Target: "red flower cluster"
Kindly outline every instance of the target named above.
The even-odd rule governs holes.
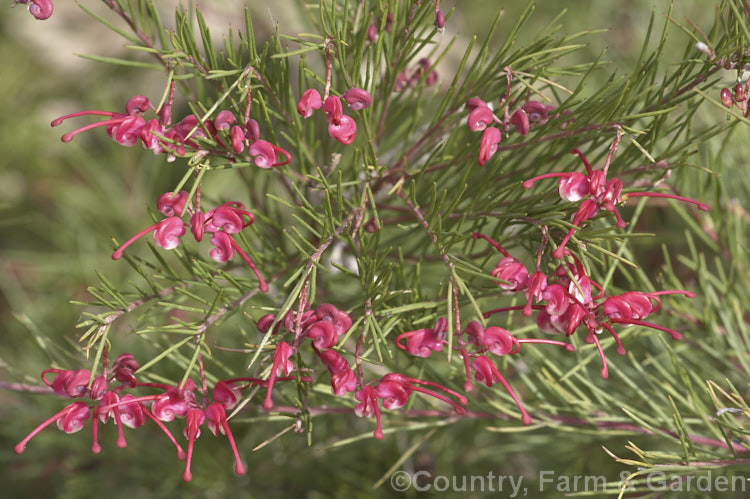
[[[194,115],[189,115],[175,125],[170,126],[172,105],[168,102],[157,111],[146,97],[137,95],[128,100],[125,113],[102,111],[83,111],[62,116],[52,121],[51,126],[57,126],[70,118],[86,115],[105,116],[109,118],[80,128],[61,136],[63,142],[69,142],[79,133],[98,127],[105,126],[108,135],[119,144],[126,146],[134,146],[140,141],[144,148],[152,150],[156,154],[166,153],[170,162],[177,156],[185,156],[188,151],[196,152],[209,146],[231,155],[232,159],[252,159],[256,165],[262,168],[270,168],[288,164],[291,160],[291,156],[287,151],[260,138],[259,126],[256,120],[248,118],[243,125],[233,125],[236,121],[234,114],[229,110],[220,111],[213,120],[209,119],[201,121]],[[148,110],[153,110],[158,117],[146,120],[142,117]],[[241,156],[247,146],[248,157]]]
[[[564,253],[572,258],[575,263],[564,263],[557,266],[548,276],[539,269],[529,276],[528,270],[493,240],[479,233],[474,233],[472,237],[486,239],[504,255],[491,275],[506,282],[498,283],[506,292],[524,292],[527,298],[527,305],[495,309],[485,313],[485,318],[502,311],[521,310],[528,318],[537,310],[536,322],[541,330],[550,333],[564,333],[569,337],[582,325],[586,328],[585,342],[596,344],[602,362],[601,377],[608,378],[607,364],[598,337],[605,330],[613,336],[618,346],[617,353],[624,356],[625,350],[614,328],[613,324],[628,324],[644,326],[669,333],[676,340],[682,339],[679,332],[642,320],[660,308],[660,296],[670,294],[681,294],[691,298],[697,296],[693,292],[681,290],[646,292],[633,291],[613,296],[606,295],[602,287],[588,276],[582,263],[569,250]]]
[[[313,351],[330,373],[332,392],[338,396],[342,396],[349,392],[355,391],[357,386],[357,379],[348,362],[333,347],[337,344],[339,337],[347,333],[351,327],[352,321],[347,313],[339,310],[333,305],[325,303],[320,305],[314,310],[307,310],[298,317],[292,312],[287,313],[283,319],[278,321],[274,314],[265,315],[258,320],[257,325],[260,332],[267,334],[276,320],[272,334],[278,334],[281,327],[295,336],[291,346],[283,341],[278,345],[274,359],[274,366],[278,366],[275,358],[279,357],[279,366],[291,368],[291,363],[287,360],[297,349],[301,342],[305,339],[310,339]],[[271,400],[271,388],[270,386],[263,406],[269,410],[273,404]]]
[[[240,459],[236,444],[228,423],[226,412],[236,406],[241,396],[241,390],[254,385],[267,385],[267,381],[254,378],[237,378],[218,381],[214,386],[211,399],[206,401],[207,394],[203,392],[203,403],[197,401],[195,384],[189,377],[184,384],[174,386],[158,383],[139,383],[135,376],[139,366],[131,354],[126,353],[117,357],[111,369],[107,369],[105,358],[103,374],[92,378],[90,370],[82,369],[77,371],[53,369],[42,371],[42,381],[64,398],[83,398],[87,396],[94,404],[90,405],[83,401],[75,401],[42,423],[13,448],[18,455],[24,451],[28,442],[43,429],[55,422],[59,429],[69,434],[82,430],[88,418],[92,417],[92,452],[101,453],[101,446],[98,441],[98,423],[106,424],[112,417],[118,428],[117,446],[123,448],[127,446],[123,431],[123,425],[135,429],[141,427],[148,418],[161,429],[176,448],[178,459],[187,461],[182,480],[188,481],[192,480],[191,462],[195,440],[200,436],[200,428],[204,422],[216,437],[220,433],[226,435],[235,458],[235,472],[242,475],[247,471]],[[187,454],[164,423],[172,422],[175,418],[186,418],[186,425],[183,433],[188,442]],[[161,390],[159,394],[137,396],[123,391],[137,388]],[[298,381],[310,382],[312,378],[301,376]],[[292,380],[298,377],[284,377],[275,380]],[[47,378],[48,373],[55,374],[51,382]],[[112,382],[119,382],[119,386],[111,387]]]
[[[152,232],[155,245],[168,250],[176,248],[179,244],[179,238],[185,234],[188,225],[196,241],[201,242],[204,232],[212,234],[210,241],[214,248],[210,252],[211,259],[223,263],[232,259],[237,252],[258,277],[260,290],[265,293],[269,287],[250,258],[234,239],[232,235],[240,232],[254,222],[254,216],[244,208],[244,204],[237,202],[227,202],[205,213],[201,211],[199,205],[186,207],[188,195],[187,191],[181,191],[175,195],[170,192],[164,193],[157,201],[157,208],[166,218],[136,234],[120,246],[112,255],[112,259],[117,260],[122,257],[125,249],[142,236]],[[189,224],[185,224],[181,217],[183,213],[190,214]]]
[[[469,112],[467,119],[467,127],[472,131],[483,131],[478,159],[478,163],[481,167],[497,151],[498,145],[502,138],[501,129],[489,125],[498,124],[506,135],[513,129],[522,135],[528,135],[531,125],[541,125],[547,123],[550,118],[549,112],[556,107],[551,105],[546,105],[539,101],[529,100],[511,114],[508,109],[508,105],[504,106],[504,116],[502,120],[494,114],[489,104],[481,99],[475,97],[469,99],[466,104],[466,108]],[[506,95],[502,102],[508,100]]]
[[[313,110],[323,108],[328,122],[328,131],[331,136],[343,144],[347,145],[352,143],[356,135],[356,122],[350,117],[344,114],[341,97],[330,95],[323,101],[318,91],[314,89],[308,89],[302,94],[297,107],[298,113],[304,118],[310,117]],[[370,106],[372,99],[368,92],[360,88],[351,88],[341,95],[354,112]]]
[[[616,205],[624,203],[628,198],[637,197],[663,197],[693,204],[706,212],[709,208],[705,204],[691,199],[675,195],[655,192],[634,192],[622,193],[623,183],[618,177],[607,181],[608,169],[621,137],[621,132],[618,128],[616,139],[611,146],[603,168],[599,170],[593,170],[585,156],[578,149],[574,149],[570,152],[579,156],[585,165],[587,176],[577,172],[564,172],[544,174],[530,179],[523,182],[523,187],[527,189],[531,188],[535,182],[542,179],[559,177],[558,188],[561,199],[570,202],[582,201],[577,211],[572,218],[572,227],[552,255],[558,259],[562,258],[566,244],[577,228],[590,219],[597,215],[600,209],[611,212],[617,217],[617,227],[623,228],[627,225],[620,215]]]
[[[377,380],[367,384],[355,393],[355,398],[360,402],[354,409],[355,414],[360,417],[376,417],[376,429],[373,436],[378,439],[383,439],[382,425],[380,415],[379,400],[385,409],[397,409],[405,406],[412,393],[417,392],[425,394],[447,403],[453,407],[455,412],[460,415],[465,413],[463,406],[468,403],[466,397],[448,388],[433,382],[409,377],[401,374],[390,373]],[[447,394],[448,396],[424,387],[432,387]]]

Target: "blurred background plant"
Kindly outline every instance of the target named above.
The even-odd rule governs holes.
[[[517,372],[514,382],[528,396],[527,405],[558,418],[530,427],[479,419],[417,422],[380,442],[371,438],[371,422],[343,414],[316,417],[311,447],[304,436],[278,439],[254,453],[249,451],[289,426],[289,419],[247,416],[233,425],[250,472],[240,477],[233,476],[224,442],[204,435],[194,459],[195,481],[183,485],[172,448],[154,445],[148,432],[130,433],[128,448],[91,455],[87,439],[49,430],[34,443],[35,450],[20,457],[12,453],[13,445],[36,424],[61,407],[53,396],[0,389],[1,478],[5,496],[91,497],[104,491],[114,497],[221,497],[288,496],[392,496],[388,475],[398,469],[429,471],[435,475],[525,475],[535,497],[559,497],[558,490],[535,491],[540,470],[554,470],[556,474],[607,476],[614,494],[623,472],[658,469],[683,477],[709,469],[728,475],[748,475],[748,410],[750,286],[747,228],[750,217],[750,178],[743,147],[750,137],[746,123],[735,125],[723,110],[704,102],[693,115],[695,129],[724,125],[723,132],[691,151],[691,162],[717,174],[714,178],[699,169],[680,169],[680,186],[706,185],[691,191],[710,193],[714,211],[698,224],[682,211],[652,207],[642,216],[639,209],[627,211],[639,219],[633,232],[658,234],[657,238],[638,238],[627,257],[640,263],[643,275],[694,283],[698,299],[673,308],[686,340],[676,345],[657,337],[641,338],[649,345],[614,361],[620,373],[603,383],[595,368],[554,371],[555,353],[540,355],[529,348],[528,356],[511,363]],[[63,145],[49,121],[77,109],[120,109],[124,100],[136,93],[157,97],[163,92],[164,74],[143,69],[97,63],[72,54],[86,54],[147,60],[147,55],[125,50],[125,42],[83,13],[75,3],[58,1],[51,21],[37,22],[19,7],[0,11],[0,58],[5,69],[0,84],[0,195],[0,315],[4,340],[0,346],[0,378],[4,383],[40,386],[37,374],[52,364],[79,366],[76,329],[83,308],[68,302],[90,300],[87,288],[97,282],[97,269],[117,283],[132,279],[132,268],[111,261],[112,239],[137,232],[157,195],[172,189],[182,175],[184,162],[169,163],[139,148],[123,148],[99,132]],[[658,27],[664,23],[668,2],[609,2],[562,0],[539,3],[518,41],[530,41],[568,6],[572,9],[559,20],[565,33],[588,32],[586,46],[565,58],[568,66],[604,61],[587,83],[592,94],[614,74],[634,73],[653,11]],[[459,39],[438,67],[443,92],[459,64],[463,48],[475,33],[481,42],[500,6],[505,12],[496,35],[498,45],[526,7],[518,2],[475,0],[468,9],[459,1],[446,27],[445,41],[456,34]],[[650,49],[662,46],[665,77],[687,58],[703,58],[678,23],[692,32],[688,19],[709,32],[715,12],[713,3],[696,0],[681,2],[672,10],[666,42],[652,34]],[[303,2],[282,2],[248,2],[259,43],[268,39],[276,28],[291,35],[305,30]],[[199,7],[216,34],[229,26],[243,26],[243,1],[204,1],[186,6]],[[118,336],[118,350],[151,357],[154,351],[131,334]],[[212,181],[212,188],[227,196],[242,196],[243,186],[226,175]],[[737,73],[723,70],[709,95],[718,101],[719,88],[733,85]],[[590,415],[574,420],[556,412],[567,403]],[[117,19],[98,2],[80,3],[115,23]],[[537,389],[542,380],[559,380],[558,393]],[[168,20],[175,4],[164,1],[158,3]],[[705,435],[711,442],[690,441],[694,433]],[[454,5],[442,3],[447,13]]]

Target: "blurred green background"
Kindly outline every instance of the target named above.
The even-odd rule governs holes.
[[[3,340],[0,344],[0,381],[39,385],[38,374],[53,362],[78,367],[84,357],[75,354],[78,331],[73,329],[83,309],[67,301],[88,299],[86,287],[97,282],[96,269],[117,282],[126,282],[132,270],[128,266],[111,261],[112,239],[137,232],[147,219],[146,207],[182,175],[181,162],[169,163],[140,148],[121,148],[99,130],[78,136],[69,144],[60,143],[61,130],[48,127],[56,116],[83,109],[121,110],[129,96],[142,93],[157,101],[163,90],[163,75],[140,69],[109,66],[76,57],[76,53],[144,58],[123,48],[125,41],[88,18],[73,2],[57,0],[53,17],[47,22],[36,21],[21,7],[0,9],[0,96],[0,318]],[[16,457],[11,448],[37,424],[62,407],[59,398],[0,389],[0,478],[4,497],[91,497],[105,493],[112,497],[168,497],[343,496],[362,497],[394,495],[387,481],[376,491],[371,488],[422,435],[405,433],[381,442],[368,438],[351,445],[328,447],[345,436],[370,433],[371,422],[348,416],[316,418],[313,447],[307,447],[304,436],[286,435],[256,453],[249,450],[290,425],[287,421],[234,424],[249,474],[234,478],[230,450],[224,439],[205,434],[197,443],[192,484],[180,482],[182,464],[155,428],[128,433],[128,449],[114,449],[113,425],[102,428],[103,453],[91,455],[88,427],[72,437],[50,428],[30,443],[25,454]],[[513,435],[484,431],[491,422],[466,420],[438,430],[402,468],[449,475],[478,474],[528,475],[531,497],[559,497],[558,492],[538,492],[533,478],[541,470],[619,478],[623,468],[603,454],[601,438],[581,432],[569,433],[541,430]],[[528,29],[530,37],[566,7],[570,9],[562,19],[564,33],[609,27],[609,31],[591,35],[589,47],[575,56],[585,63],[605,51],[610,66],[599,74],[602,80],[617,69],[630,70],[637,57],[652,8],[664,13],[670,2],[628,1],[540,0]],[[241,7],[246,3],[253,9],[257,33],[262,38],[277,21],[281,32],[300,32],[298,2],[284,0],[276,2],[198,1],[210,23],[218,27],[241,24]],[[458,32],[460,50],[469,36],[486,32],[498,8],[507,12],[501,25],[507,30],[526,2],[475,0],[460,2],[446,29],[445,40]],[[673,17],[700,25],[713,21],[713,1],[678,1]],[[747,170],[741,146],[748,139],[746,130],[737,131],[723,158],[727,174],[746,180]],[[681,57],[687,37],[673,28],[667,47],[675,61]],[[680,240],[684,228],[672,220],[658,230],[665,240]],[[123,324],[118,343],[138,348]],[[100,1],[84,0],[82,4],[110,18]],[[437,69],[450,76],[459,54]],[[728,184],[729,195],[741,196],[742,182]],[[625,440],[605,442],[608,448],[622,451]],[[158,3],[167,14],[175,3],[166,1]],[[447,12],[455,3],[443,1],[440,6]],[[728,83],[737,75],[726,74]],[[738,201],[747,208],[747,198]]]

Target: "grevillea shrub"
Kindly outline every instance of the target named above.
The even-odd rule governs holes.
[[[393,472],[406,471],[411,487],[438,486],[429,476],[527,476],[533,497],[545,492],[544,458],[585,455],[586,465],[558,465],[553,474],[606,475],[599,493],[636,491],[640,475],[668,464],[680,481],[704,467],[721,468],[750,463],[750,443],[747,439],[748,309],[747,200],[735,200],[748,180],[739,167],[722,168],[732,133],[748,124],[750,3],[728,0],[685,22],[676,13],[652,14],[640,55],[624,75],[582,52],[593,33],[566,34],[558,27],[536,28],[532,4],[512,20],[500,17],[476,39],[462,35],[465,21],[481,14],[467,2],[449,6],[438,1],[302,2],[293,8],[294,28],[279,23],[262,35],[250,10],[238,11],[221,37],[208,5],[167,13],[159,2],[107,0],[80,13],[124,39],[133,52],[123,58],[88,57],[118,66],[116,76],[151,70],[158,86],[133,75],[119,105],[102,110],[62,98],[50,123],[66,150],[91,153],[109,140],[115,160],[99,166],[108,173],[155,166],[149,174],[168,187],[148,193],[148,207],[123,206],[116,223],[76,237],[111,245],[111,261],[96,270],[100,282],[88,288],[76,334],[68,334],[67,355],[53,354],[38,378],[14,364],[24,383],[2,382],[5,388],[45,393],[60,404],[46,417],[23,417],[12,466],[43,460],[53,427],[90,447],[96,468],[144,462],[140,456],[160,448],[159,480],[222,484],[310,475],[314,459],[319,473],[301,485],[338,495],[352,490],[352,473],[367,472],[360,489],[404,490]],[[51,1],[16,1],[14,15],[26,5],[40,33],[58,21]],[[683,51],[665,50],[666,32],[686,45]],[[529,466],[507,464],[512,452],[523,453]],[[486,457],[507,444],[501,464]],[[554,492],[591,492],[578,488],[563,490],[555,477]],[[576,438],[597,444],[584,450]]]

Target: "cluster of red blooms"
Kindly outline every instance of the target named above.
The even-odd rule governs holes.
[[[531,419],[512,388],[499,371],[489,354],[499,357],[518,353],[522,343],[533,343],[559,345],[570,351],[574,350],[573,345],[559,341],[553,340],[528,338],[520,339],[513,336],[505,329],[495,326],[484,328],[478,321],[471,321],[457,337],[457,343],[454,347],[464,361],[466,379],[464,390],[470,393],[474,388],[470,373],[473,369],[475,381],[490,387],[499,381],[515,402],[521,413],[523,424],[531,424]],[[428,358],[432,353],[441,351],[444,345],[448,343],[445,337],[448,324],[446,318],[439,318],[433,328],[420,329],[403,333],[396,338],[396,346],[415,356]],[[406,338],[406,345],[401,343]]]
[[[353,118],[343,114],[342,97],[354,112],[369,107],[372,99],[368,92],[357,87],[348,89],[342,96],[326,95],[323,99],[317,90],[309,89],[304,92],[299,100],[297,108],[299,115],[306,119],[311,116],[313,111],[322,107],[328,122],[328,131],[331,136],[343,144],[348,145],[354,141],[356,134],[356,123]]]
[[[28,5],[28,9],[32,16],[39,20],[47,20],[53,13],[54,6],[51,0],[14,0],[14,6],[19,4]]]
[[[728,108],[735,106],[741,111],[743,116],[747,117],[750,110],[750,106],[748,102],[750,98],[750,79],[744,84],[744,88],[740,81],[734,87],[733,92],[728,88],[723,88],[721,91],[721,101],[724,106]]]
[[[234,114],[227,110],[220,111],[213,120],[209,119],[202,121],[192,114],[171,126],[171,102],[174,90],[173,85],[170,91],[170,101],[157,110],[146,97],[137,95],[127,100],[125,113],[102,111],[83,111],[62,116],[51,122],[51,126],[57,126],[70,118],[86,115],[107,116],[106,120],[93,123],[77,129],[62,136],[62,142],[69,142],[79,133],[98,127],[105,126],[107,134],[118,143],[125,146],[134,146],[140,141],[144,148],[152,150],[156,154],[166,153],[170,162],[177,156],[184,156],[190,151],[194,153],[203,149],[206,143],[214,143],[223,152],[230,156],[232,160],[252,158],[258,167],[269,168],[288,164],[291,160],[291,155],[285,150],[260,138],[260,131],[257,121],[246,116],[243,125],[235,124],[237,120]],[[144,119],[143,114],[152,109],[159,118]],[[247,156],[241,156],[247,147]]]
[[[259,280],[259,289],[265,293],[269,287],[250,258],[232,236],[240,232],[254,222],[254,216],[244,208],[243,204],[235,201],[225,203],[204,213],[200,208],[199,200],[194,204],[186,207],[188,194],[185,190],[175,194],[168,192],[160,196],[157,201],[157,209],[167,217],[133,236],[119,247],[112,255],[112,259],[117,260],[122,258],[124,250],[139,238],[151,232],[156,246],[169,250],[176,248],[179,244],[179,238],[185,234],[188,226],[197,243],[202,240],[205,231],[211,234],[210,242],[215,247],[210,252],[211,259],[223,263],[231,260],[237,252],[250,267]],[[191,216],[187,225],[182,219],[183,213]]]
[[[617,353],[624,356],[625,350],[613,326],[619,324],[644,326],[669,333],[674,340],[682,339],[680,333],[643,320],[661,307],[660,295],[681,294],[691,298],[697,296],[693,292],[681,290],[671,290],[651,292],[632,291],[612,296],[606,295],[602,287],[588,276],[582,263],[570,252],[566,250],[565,254],[574,260],[560,264],[550,273],[546,274],[541,270],[540,258],[537,262],[537,269],[531,274],[521,262],[512,256],[497,243],[485,235],[474,233],[473,238],[486,240],[504,255],[490,275],[501,281],[498,285],[507,293],[523,292],[528,302],[522,306],[506,307],[486,312],[483,316],[488,317],[496,313],[513,310],[521,310],[524,316],[530,317],[537,310],[536,323],[542,331],[570,336],[583,324],[586,333],[585,342],[596,344],[602,362],[601,377],[608,378],[607,364],[598,337],[605,330],[612,335],[618,346]]]
[[[355,414],[361,417],[376,417],[377,425],[374,434],[377,439],[383,438],[380,414],[379,402],[387,409],[396,409],[405,406],[412,392],[418,392],[429,395],[451,404],[457,413],[464,414],[462,406],[467,403],[466,398],[454,391],[432,382],[409,377],[401,374],[389,373],[379,379],[366,383],[357,377],[349,362],[333,348],[337,344],[340,337],[348,332],[353,324],[348,314],[329,304],[322,304],[314,310],[308,309],[300,315],[293,312],[288,313],[280,320],[272,313],[258,319],[257,326],[261,333],[280,334],[282,327],[287,334],[294,337],[291,342],[281,341],[276,348],[268,393],[262,407],[269,409],[273,406],[270,396],[271,384],[275,374],[287,373],[294,367],[288,358],[297,351],[303,340],[310,339],[312,348],[315,354],[331,374],[331,384],[333,395],[343,396],[350,392],[355,392],[355,398],[360,402],[354,409]],[[424,387],[436,388],[456,398],[457,403],[448,397]]]
[[[506,66],[505,71],[507,82],[506,92],[501,98],[499,103],[502,110],[502,119],[494,113],[490,104],[479,98],[473,97],[467,100],[465,106],[469,114],[467,118],[467,127],[472,131],[483,131],[478,159],[478,165],[483,166],[497,151],[503,132],[507,136],[512,129],[524,136],[528,134],[531,126],[545,124],[551,119],[557,119],[561,114],[551,116],[550,112],[554,110],[555,106],[526,98],[526,102],[511,113],[510,108],[514,101],[511,97],[511,85],[513,74],[510,68]],[[560,125],[563,130],[572,119]],[[502,131],[498,128],[491,125],[497,125],[501,127]],[[570,110],[566,110],[565,114],[569,114]]]
[[[547,123],[550,119],[549,112],[556,108],[552,105],[546,105],[539,101],[529,100],[511,114],[507,106],[504,107],[504,115],[502,119],[494,114],[488,103],[475,97],[469,99],[466,103],[466,108],[469,112],[467,119],[467,126],[472,131],[483,131],[478,159],[478,164],[482,166],[494,155],[502,138],[502,133],[500,129],[491,125],[496,124],[502,127],[503,132],[508,134],[512,125],[515,130],[522,135],[528,135],[531,125]]]
[[[205,391],[198,389],[190,378],[178,385],[138,382],[136,376],[139,365],[130,353],[124,353],[117,357],[109,370],[105,356],[103,374],[93,377],[88,369],[74,370],[48,369],[42,372],[41,379],[58,395],[65,398],[86,398],[91,402],[79,401],[73,402],[42,423],[13,448],[19,454],[25,451],[27,443],[42,430],[54,422],[61,431],[69,434],[80,431],[91,416],[92,422],[92,453],[99,453],[102,448],[98,441],[99,423],[106,424],[111,417],[117,426],[118,434],[116,445],[121,448],[128,446],[123,431],[123,426],[135,429],[141,427],[147,420],[151,420],[161,429],[176,448],[178,459],[187,461],[182,479],[189,482],[192,478],[191,463],[195,440],[200,436],[202,424],[206,423],[210,431],[217,437],[219,433],[226,435],[235,458],[235,473],[243,474],[247,471],[241,461],[234,438],[229,426],[226,412],[238,404],[243,389],[256,385],[265,386],[274,381],[254,378],[235,378],[215,382],[210,399]],[[175,418],[185,418],[186,422],[183,434],[189,443],[186,453],[164,423],[172,422]],[[159,390],[157,394],[138,396],[123,391],[140,388]],[[312,381],[308,376],[275,377],[275,381],[289,380]],[[51,381],[46,378],[50,373],[55,375]],[[197,395],[202,393],[202,402],[198,401]],[[117,386],[110,385],[119,382]]]
[[[560,196],[564,201],[581,203],[572,218],[572,226],[560,244],[553,252],[553,256],[558,259],[562,258],[567,243],[573,234],[583,223],[596,216],[600,210],[608,211],[614,214],[617,220],[616,224],[618,228],[623,228],[627,225],[620,215],[616,206],[625,202],[628,198],[639,197],[657,197],[668,198],[692,204],[705,211],[709,209],[705,204],[691,199],[675,195],[648,191],[623,193],[623,182],[618,178],[607,180],[608,169],[621,137],[621,130],[618,128],[616,138],[611,146],[603,168],[599,170],[593,170],[585,156],[577,149],[573,149],[571,153],[579,156],[585,165],[587,175],[577,172],[559,172],[544,174],[530,179],[523,182],[523,188],[530,189],[536,181],[548,178],[559,178],[558,189]]]
[[[308,309],[299,316],[291,311],[280,320],[272,313],[258,319],[257,326],[260,332],[265,334],[270,332],[275,335],[279,334],[283,326],[287,333],[294,336],[290,344],[283,340],[277,345],[274,357],[271,380],[277,371],[287,373],[294,367],[288,358],[297,351],[303,340],[310,339],[313,351],[330,373],[332,390],[335,395],[341,396],[356,389],[357,384],[356,377],[348,362],[333,348],[338,342],[339,337],[347,333],[353,324],[349,315],[330,304],[325,303],[320,305],[314,310]],[[270,385],[263,408],[270,409],[273,405],[271,398],[271,387]]]

